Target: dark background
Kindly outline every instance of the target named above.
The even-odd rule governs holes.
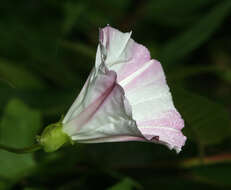
[[[112,1],[104,0],[92,1],[88,0],[80,1],[31,0],[9,1],[4,0],[0,4],[0,143],[18,147],[30,145],[35,142],[35,136],[39,134],[46,125],[58,121],[67,110],[79,92],[94,64],[96,49],[98,41],[98,28],[108,24],[122,31],[133,31],[132,37],[138,42],[143,44],[150,50],[152,57],[161,61],[177,108],[185,120],[186,127],[183,131],[188,139],[181,153],[177,154],[163,146],[154,144],[134,142],[67,146],[54,153],[46,153],[39,151],[33,154],[18,155],[0,150],[0,189],[31,190],[48,190],[53,189],[64,190],[75,189],[79,190],[106,189],[110,190],[153,189],[173,190],[216,189],[231,189],[231,130],[230,119],[231,103],[230,99],[231,89],[231,29],[230,25],[231,13],[231,0],[193,0],[189,1],[181,0],[118,0]]]

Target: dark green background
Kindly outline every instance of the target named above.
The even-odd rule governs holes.
[[[54,153],[46,153],[39,151],[33,154],[18,155],[0,150],[0,189],[31,190],[72,190],[105,189],[109,190],[154,189],[170,190],[219,189],[231,189],[231,127],[230,123],[231,105],[231,29],[230,25],[231,13],[231,0],[225,0],[127,0],[86,0],[82,1],[68,0],[31,0],[9,1],[3,0],[0,4],[0,143],[17,147],[23,147],[34,143],[36,135],[39,135],[45,126],[60,119],[61,115],[65,114],[84,83],[94,63],[95,55],[98,39],[98,28],[108,24],[122,31],[133,31],[132,37],[138,42],[143,44],[150,50],[152,57],[161,61],[177,108],[185,120],[186,127],[183,131],[188,139],[181,153],[177,154],[163,146],[154,144],[133,142],[67,146]]]

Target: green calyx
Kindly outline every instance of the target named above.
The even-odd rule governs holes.
[[[62,122],[56,122],[58,123],[51,124],[46,127],[42,133],[41,136],[38,137],[38,140],[40,144],[46,152],[51,152],[55,151],[65,144],[66,143],[71,142],[71,140],[69,136],[65,133],[64,134],[63,129],[62,131],[63,126]]]

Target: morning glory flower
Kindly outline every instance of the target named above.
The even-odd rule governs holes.
[[[99,44],[97,50],[95,64],[80,93],[70,108],[62,121],[49,127],[41,136],[40,141],[47,151],[53,151],[65,143],[68,139],[73,142],[82,143],[116,142],[123,141],[141,141],[152,142],[166,145],[166,146],[179,152],[186,141],[186,137],[182,134],[181,130],[184,126],[184,122],[174,105],[170,91],[166,81],[164,72],[161,65],[157,60],[151,59],[148,49],[142,45],[135,42],[131,37],[131,32],[127,33],[123,33],[109,26],[99,30]]]

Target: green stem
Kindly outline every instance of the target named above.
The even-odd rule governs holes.
[[[35,144],[29,147],[21,148],[16,148],[10,147],[3,145],[0,144],[0,149],[10,152],[18,154],[31,153],[36,151],[40,149],[41,149],[41,145],[39,144]]]

